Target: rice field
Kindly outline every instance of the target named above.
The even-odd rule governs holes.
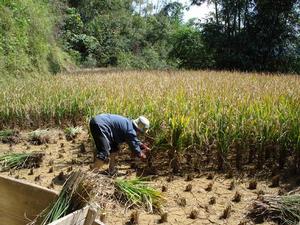
[[[286,195],[291,189],[285,182],[285,177],[281,176],[277,186],[273,186],[272,182],[266,179],[255,179],[244,176],[237,176],[229,178],[226,174],[202,171],[201,173],[186,171],[185,175],[164,176],[159,173],[155,176],[145,176],[141,178],[136,173],[146,165],[138,159],[132,159],[127,148],[122,149],[118,157],[117,168],[120,174],[113,178],[94,172],[92,167],[93,163],[93,147],[88,132],[85,128],[72,140],[68,139],[68,132],[60,129],[49,129],[47,133],[50,139],[45,139],[42,132],[41,140],[46,142],[31,142],[31,131],[21,131],[18,135],[19,143],[10,142],[0,143],[0,156],[9,156],[27,153],[43,152],[45,157],[35,165],[22,166],[5,171],[0,171],[0,176],[6,176],[39,185],[49,189],[53,189],[62,193],[59,198],[42,211],[41,218],[54,218],[68,207],[68,202],[61,199],[67,200],[72,194],[72,205],[79,203],[79,208],[88,201],[99,205],[101,209],[97,217],[107,225],[113,224],[117,225],[132,224],[146,225],[153,224],[162,224],[170,225],[179,224],[183,225],[222,224],[234,225],[239,224],[253,224],[251,220],[261,219],[259,215],[253,214],[249,219],[247,215],[252,204],[261,205],[259,201],[254,201],[264,194],[275,197],[280,193]],[[83,172],[79,179],[84,178],[85,182],[78,186],[69,185],[68,178],[73,177],[79,170]],[[273,215],[273,210],[270,215],[266,215],[263,225],[276,225],[268,219]],[[0,215],[5,217],[14,215],[2,209]],[[19,218],[28,223],[27,211],[23,211],[25,216]],[[156,165],[163,172],[162,161],[158,161]],[[131,167],[133,163],[137,163],[136,167]],[[255,207],[253,213],[259,212]],[[81,194],[87,190],[89,194]]]
[[[174,172],[179,171],[184,161],[181,156],[189,153],[206,157],[207,164],[212,161],[219,170],[242,169],[247,163],[254,163],[259,169],[269,162],[274,166],[283,168],[287,165],[295,170],[300,170],[300,78],[292,75],[284,76],[240,73],[236,72],[192,71],[113,71],[105,73],[94,71],[72,74],[66,74],[51,77],[4,81],[0,85],[0,129],[14,128],[25,129],[30,129],[52,127],[64,127],[80,125],[86,126],[89,118],[97,113],[115,113],[133,118],[139,115],[145,115],[151,122],[150,137],[149,142],[154,152],[167,151],[170,159],[171,168]],[[193,166],[198,166],[196,161]]]

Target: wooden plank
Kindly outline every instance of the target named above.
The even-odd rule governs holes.
[[[18,180],[0,175],[0,225],[25,225],[32,220],[54,200],[58,197],[58,193],[56,192],[34,184],[29,183],[25,181]],[[53,222],[48,225],[105,225],[99,221],[95,222],[99,207],[92,205],[76,211],[58,220]]]
[[[99,220],[96,219],[93,223],[92,225],[106,225],[104,223]]]
[[[57,192],[21,180],[17,180],[12,178],[0,175],[0,225],[23,225],[27,224],[31,220],[32,220],[56,198],[58,194]]]
[[[86,207],[80,210],[78,210],[72,213],[67,215],[64,217],[49,224],[50,225],[84,225],[85,220],[88,212],[89,211],[89,207],[87,205]]]
[[[97,215],[99,211],[99,206],[98,206],[95,204],[91,204],[89,207],[89,208],[86,218],[84,225],[92,225],[95,220]]]

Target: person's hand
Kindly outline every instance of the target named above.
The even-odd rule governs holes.
[[[147,157],[145,153],[143,152],[145,151],[141,151],[139,155],[139,159],[140,158],[143,160],[145,160]]]
[[[144,159],[148,158],[147,157],[144,151],[142,150],[141,152],[137,154],[133,152],[131,154],[131,158],[133,158],[137,157],[143,160]]]
[[[145,152],[143,153],[148,153],[151,149],[145,144],[142,143],[140,146],[141,150]]]

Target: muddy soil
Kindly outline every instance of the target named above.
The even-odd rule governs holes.
[[[280,187],[270,188],[270,181],[258,181],[257,188],[253,190],[248,190],[250,178],[240,178],[233,182],[234,178],[226,179],[224,175],[217,175],[211,176],[206,173],[200,174],[193,174],[193,178],[184,176],[175,176],[170,181],[169,177],[157,176],[153,181],[153,186],[160,190],[164,189],[163,193],[166,200],[163,210],[168,221],[162,224],[178,224],[182,225],[197,224],[227,224],[231,225],[244,224],[251,224],[251,222],[245,222],[245,215],[249,207],[252,200],[256,199],[259,193],[263,191],[266,194],[277,194]],[[67,141],[62,130],[51,129],[50,132],[50,138],[49,143],[40,145],[33,145],[27,140],[28,136],[28,132],[21,132],[21,140],[18,144],[0,143],[0,155],[6,152],[20,152],[41,151],[46,154],[39,168],[14,170],[0,173],[5,175],[19,179],[23,179],[36,184],[60,191],[65,179],[70,172],[79,168],[88,171],[93,161],[93,146],[89,137],[85,130],[73,140]],[[98,216],[104,218],[106,224],[117,225],[129,224],[130,216],[134,210],[123,207],[119,205],[111,205]],[[130,174],[130,176],[135,176],[136,172],[130,168],[130,152],[127,150],[123,150],[123,155],[118,163],[118,168],[121,174]],[[160,223],[161,216],[157,213],[151,214],[139,209],[139,224],[145,225]],[[241,195],[241,201],[232,201],[232,200],[238,190]],[[223,216],[225,208],[230,208],[228,215]],[[275,224],[271,222],[265,222],[262,224]]]

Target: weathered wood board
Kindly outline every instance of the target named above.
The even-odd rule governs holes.
[[[44,188],[34,184],[29,183],[25,181],[18,180],[0,175],[0,225],[25,225],[31,221],[54,200],[57,198],[58,194],[57,192]],[[92,206],[87,206],[84,208],[76,211],[58,220],[53,222],[48,225],[104,225],[103,223],[95,221],[98,211],[98,207],[94,205]]]
[[[44,209],[56,198],[58,193],[42,187],[29,183],[25,181],[15,179],[3,176],[0,176],[0,225],[22,225],[26,224],[33,219]]]

